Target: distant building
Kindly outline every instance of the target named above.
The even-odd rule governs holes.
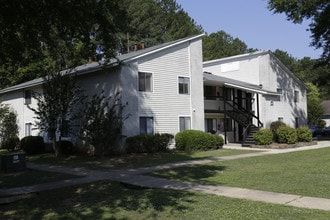
[[[323,101],[321,104],[321,105],[324,109],[323,119],[322,117],[322,119],[326,122],[326,126],[330,126],[330,100],[325,100],[327,101]]]

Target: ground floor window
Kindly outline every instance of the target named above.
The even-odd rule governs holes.
[[[299,128],[299,118],[297,116],[295,119],[295,128]]]
[[[189,130],[191,129],[191,118],[189,117],[179,117],[179,121],[180,131]]]
[[[153,117],[140,117],[140,134],[153,134],[154,132],[154,121]]]
[[[206,118],[205,121],[205,131],[208,132],[212,133],[216,133],[217,129],[217,119],[215,118]]]

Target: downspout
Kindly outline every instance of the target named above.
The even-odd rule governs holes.
[[[224,90],[224,128],[225,136],[224,134],[225,138],[224,143],[225,145],[227,142],[227,133],[226,118],[226,103],[227,99],[226,101],[227,93],[225,85],[223,88]]]
[[[258,124],[258,128],[259,126],[260,118],[259,105],[259,94],[257,93],[256,92],[257,96],[257,110]]]

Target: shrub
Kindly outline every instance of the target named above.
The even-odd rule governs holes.
[[[71,141],[66,140],[62,140],[57,142],[57,146],[60,146],[60,153],[64,155],[71,155],[77,152],[77,148],[75,147]]]
[[[222,146],[224,142],[223,138],[218,135],[202,132],[204,131],[190,130],[186,130],[176,134],[175,139],[176,145],[176,149],[180,151],[202,151],[206,150],[217,149]]]
[[[127,138],[126,141],[126,149],[127,153],[147,153],[164,152],[168,151],[168,146],[170,142],[174,137],[173,135],[165,133],[164,134],[160,134],[156,133],[158,134],[149,134],[139,135]]]
[[[292,144],[297,142],[297,133],[296,129],[292,128],[288,126],[281,126],[276,130],[276,134],[278,139],[278,143],[285,143]]]
[[[306,126],[302,126],[304,127],[300,127],[296,129],[297,132],[298,142],[311,142],[312,140],[312,135],[313,137],[311,130]]]
[[[273,141],[273,132],[269,129],[260,129],[258,132],[253,135],[253,139],[255,140],[257,145],[268,145],[272,143]]]
[[[273,140],[276,142],[278,142],[277,131],[278,128],[282,126],[286,126],[287,125],[283,122],[279,121],[275,121],[271,123],[270,126],[270,130],[272,131],[273,135]]]
[[[45,149],[43,139],[41,136],[28,136],[23,138],[22,138],[21,142],[20,147],[25,153],[30,155],[44,153],[45,151]]]
[[[19,140],[18,136],[14,136],[7,138],[3,143],[2,141],[1,147],[2,149],[15,150],[15,148],[19,147],[20,140]]]

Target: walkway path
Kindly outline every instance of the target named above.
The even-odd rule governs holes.
[[[253,153],[230,156],[210,158],[190,161],[186,161],[144,168],[120,170],[108,171],[90,170],[79,168],[69,168],[61,166],[44,165],[28,163],[28,168],[53,172],[58,172],[81,176],[81,177],[72,179],[24,187],[5,189],[0,189],[0,202],[10,202],[11,197],[45,190],[49,190],[63,187],[93,182],[100,180],[111,180],[142,187],[181,190],[192,191],[229,197],[234,198],[245,199],[270,203],[279,204],[305,208],[325,210],[330,211],[330,199],[303,196],[254,190],[235,187],[205,185],[189,182],[182,182],[141,175],[159,170],[176,168],[178,167],[196,164],[202,164],[216,161],[220,161],[275,154],[322,148],[330,146],[330,141],[322,141],[316,145],[289,149],[269,149]],[[234,149],[238,147],[234,145],[226,145],[225,148]],[[243,149],[241,146],[239,149]],[[251,148],[246,149],[251,150]]]

